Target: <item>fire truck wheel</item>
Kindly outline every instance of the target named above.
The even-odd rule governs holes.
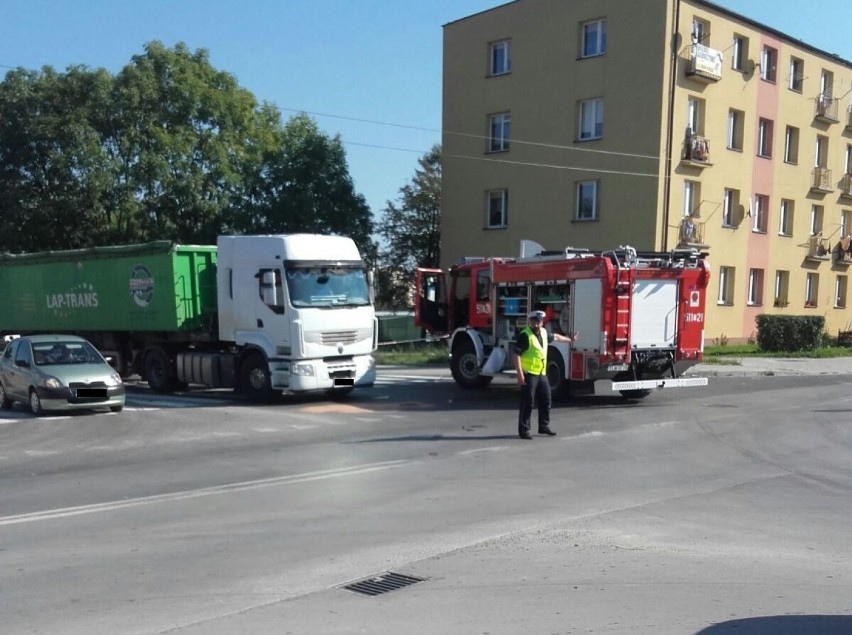
[[[479,363],[474,347],[471,342],[466,342],[455,347],[452,352],[451,367],[452,376],[458,385],[464,388],[477,388],[486,386],[491,381],[492,377],[481,375]]]
[[[568,396],[568,381],[566,375],[564,362],[559,352],[552,347],[548,352],[547,363],[547,377],[550,387],[552,395],[556,398],[564,398]]]

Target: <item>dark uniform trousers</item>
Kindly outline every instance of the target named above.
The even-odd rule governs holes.
[[[525,383],[521,390],[521,401],[519,415],[519,436],[529,435],[531,430],[530,422],[533,405],[537,405],[538,423],[538,429],[541,431],[549,428],[551,403],[551,391],[546,375],[534,375],[530,373],[525,373]]]

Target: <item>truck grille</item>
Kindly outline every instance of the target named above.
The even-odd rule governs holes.
[[[346,344],[351,344],[358,341],[358,330],[352,330],[350,331],[327,331],[321,333],[321,343],[325,345],[334,345],[339,343]]]

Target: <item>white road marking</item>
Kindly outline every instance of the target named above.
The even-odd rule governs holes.
[[[493,446],[489,447],[463,451],[458,454],[463,455],[470,455],[478,453],[487,452],[496,452],[508,449],[508,446]]]

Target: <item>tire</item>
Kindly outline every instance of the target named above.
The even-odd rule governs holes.
[[[115,413],[119,413],[123,410],[123,406],[121,405],[117,405],[113,406],[110,406],[110,411]]]
[[[565,365],[561,355],[554,347],[548,350],[546,374],[553,398],[566,398],[569,393],[569,383],[565,376],[566,372]]]
[[[10,399],[5,390],[5,387],[0,382],[0,408],[5,409],[10,409],[14,403],[12,399]]]
[[[171,392],[174,388],[174,377],[170,361],[166,352],[160,347],[150,349],[146,352],[144,362],[144,371],[146,380],[152,390],[159,393],[166,393]]]
[[[39,397],[35,389],[30,388],[29,397],[29,403],[31,412],[35,416],[42,416],[45,412]]]
[[[252,401],[258,402],[271,400],[274,394],[271,385],[271,379],[268,365],[264,356],[258,353],[253,353],[246,358],[241,365],[240,374],[240,384],[242,392]]]
[[[481,375],[479,363],[473,344],[469,342],[465,342],[454,348],[452,352],[451,365],[451,372],[454,379],[458,385],[464,388],[480,388],[489,384],[493,377]]]

